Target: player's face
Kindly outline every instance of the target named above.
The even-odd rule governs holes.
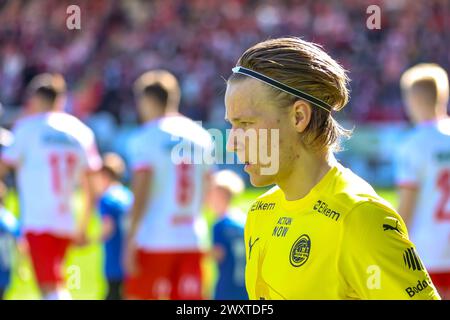
[[[97,196],[101,196],[108,188],[111,182],[111,180],[107,173],[105,171],[101,170],[100,171],[98,174],[95,186],[95,193]]]
[[[249,78],[249,79],[233,81],[228,84],[225,96],[226,119],[231,123],[232,127],[227,144],[227,150],[236,152],[240,161],[245,164],[245,171],[249,174],[251,183],[255,186],[264,186],[275,184],[291,171],[293,163],[297,157],[299,140],[295,125],[295,119],[289,106],[280,107],[274,99],[273,94],[270,88],[256,80]]]
[[[215,213],[219,215],[224,214],[228,209],[231,197],[230,193],[225,189],[219,186],[213,186],[208,194],[208,196],[207,201],[209,206],[214,212]]]

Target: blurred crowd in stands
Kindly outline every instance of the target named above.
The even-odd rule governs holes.
[[[39,1],[13,0],[0,0],[0,102],[11,109],[22,106],[26,84],[35,74],[45,71],[61,72],[66,78],[71,93],[66,108],[83,119],[102,111],[112,114],[118,123],[136,123],[136,116],[131,86],[136,77],[147,69],[164,68],[171,70],[179,77],[183,90],[182,112],[196,120],[217,121],[223,118],[223,104],[224,82],[242,51],[252,44],[268,38],[289,35],[302,37],[321,44],[350,71],[352,98],[344,116],[356,122],[404,120],[398,83],[401,72],[413,64],[424,61],[437,63],[450,70],[450,2],[446,0],[415,1],[399,0],[286,0],[282,1],[218,0],[104,0],[88,1],[45,0]],[[66,26],[67,6],[77,3],[81,10],[81,30],[68,30]],[[370,30],[366,27],[367,7],[373,3],[381,7],[381,30]]]

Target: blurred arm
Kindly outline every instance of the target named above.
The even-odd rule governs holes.
[[[414,186],[398,186],[399,203],[398,212],[403,219],[407,227],[409,227],[415,209],[417,198],[418,192],[418,188]]]
[[[204,173],[203,178],[203,185],[202,204],[205,205],[208,199],[209,192],[211,191],[212,183],[212,175],[211,171],[208,170],[208,171]]]
[[[225,251],[222,245],[217,245],[216,243],[212,249],[210,254],[213,259],[218,262],[222,262],[224,260],[225,256]]]
[[[135,171],[133,176],[132,183],[132,190],[134,197],[133,204],[130,213],[130,225],[127,238],[129,241],[134,239],[141,220],[145,212],[146,206],[149,200],[148,191],[149,193],[150,184],[152,176],[152,173],[150,169],[141,170]]]
[[[2,160],[0,158],[0,180],[2,179],[7,175],[11,168],[11,166],[6,163]]]
[[[95,180],[96,176],[96,172],[90,171],[86,171],[82,178],[82,187],[84,199],[84,207],[83,214],[81,218],[79,229],[80,237],[82,238],[76,239],[80,242],[79,244],[83,245],[86,241],[86,237],[88,226],[94,210],[95,201],[94,188]]]
[[[111,238],[116,226],[115,225],[114,219],[110,216],[108,215],[104,215],[102,218],[102,233],[101,237],[102,241],[106,241]]]

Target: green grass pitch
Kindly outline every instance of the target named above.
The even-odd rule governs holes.
[[[73,247],[69,250],[66,261],[66,274],[68,279],[72,279],[68,284],[72,295],[74,299],[103,299],[106,292],[106,283],[102,273],[103,267],[103,255],[101,243],[97,242],[91,244],[82,248]],[[17,256],[11,285],[6,294],[6,299],[38,299],[40,298],[28,257]],[[205,293],[206,297],[210,298],[215,283],[216,273],[216,269],[214,263],[209,259],[205,259],[204,263],[205,279]],[[234,199],[234,205],[247,212],[250,205],[255,198],[265,191],[261,189],[248,189],[240,196]],[[89,230],[89,237],[92,239],[98,239],[100,231],[100,220],[98,215],[95,215],[91,222]],[[15,213],[18,213],[17,196],[11,192],[6,199],[6,206]],[[379,194],[395,206],[397,205],[396,193],[392,190],[378,190]],[[204,211],[208,221],[211,225],[214,219],[210,212]],[[78,199],[75,203],[79,204]]]

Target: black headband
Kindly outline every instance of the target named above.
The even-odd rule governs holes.
[[[232,69],[233,73],[238,73],[243,74],[261,81],[271,86],[302,99],[303,99],[331,113],[332,108],[329,104],[308,94],[304,92],[286,85],[276,80],[257,72],[240,66],[237,66]]]

